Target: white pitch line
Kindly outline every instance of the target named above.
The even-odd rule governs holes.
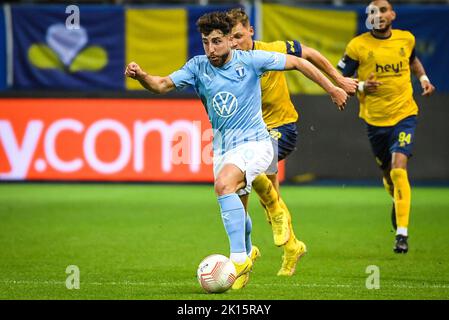
[[[113,282],[85,282],[81,281],[82,285],[87,286],[91,285],[98,286],[185,286],[188,282],[174,283],[162,283],[140,282],[125,281]],[[60,285],[65,286],[65,281],[43,280],[44,281],[36,280],[0,280],[0,283],[8,285],[24,285],[28,284],[35,285]],[[393,288],[410,289],[449,289],[449,284],[418,285],[396,284],[388,285],[390,284],[381,284],[381,289]],[[290,285],[295,287],[314,288],[346,288],[351,289],[364,288],[363,284],[359,286],[344,284],[336,284],[300,283],[291,283]],[[251,287],[273,287],[273,284],[252,284]]]

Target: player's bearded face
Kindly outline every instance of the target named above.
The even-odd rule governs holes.
[[[382,33],[387,32],[391,28],[393,20],[394,20],[396,15],[391,6],[387,1],[374,1],[369,7],[369,17],[368,17],[373,28],[375,30]]]
[[[204,50],[211,64],[216,67],[221,67],[225,63],[229,56],[231,49],[231,45],[230,41],[229,36],[225,36],[221,31],[215,30],[208,35],[209,36],[202,35],[202,39]]]

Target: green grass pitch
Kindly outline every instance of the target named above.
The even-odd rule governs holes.
[[[283,186],[283,196],[292,213],[296,234],[308,245],[308,253],[299,263],[296,274],[289,278],[275,276],[281,264],[282,250],[274,246],[270,227],[254,193],[251,198],[249,211],[253,220],[253,243],[259,246],[262,256],[255,265],[248,286],[242,290],[216,294],[204,294],[196,279],[196,268],[204,256],[214,253],[228,254],[228,243],[212,186],[171,185],[73,184],[0,184],[0,299],[148,299],[152,300],[201,299],[440,299],[449,299],[449,188],[412,188],[412,210],[409,241],[410,251],[405,255],[397,255],[392,252],[394,237],[390,224],[391,201],[382,187],[305,187]],[[77,265],[80,271],[80,289],[67,290],[66,285],[66,268],[70,265]],[[366,280],[369,275],[366,270],[372,264],[380,269],[380,289],[366,289]]]

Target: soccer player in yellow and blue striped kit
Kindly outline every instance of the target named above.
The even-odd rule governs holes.
[[[294,233],[291,221],[291,215],[285,203],[279,195],[279,183],[277,175],[277,163],[285,158],[296,149],[296,143],[298,134],[296,124],[298,114],[290,98],[285,75],[281,72],[270,71],[263,74],[261,79],[262,99],[262,110],[263,118],[270,132],[277,155],[266,172],[255,179],[252,186],[258,195],[267,215],[268,220],[272,226],[274,241],[277,246],[283,246],[284,252],[282,265],[278,273],[279,276],[290,276],[294,274],[298,260],[306,251],[306,245],[297,239]],[[349,93],[354,94],[357,88],[357,80],[343,77],[324,56],[314,49],[304,46],[298,41],[277,41],[268,43],[253,40],[254,28],[250,25],[248,15],[240,8],[229,10],[228,14],[233,21],[232,38],[234,49],[247,50],[259,50],[279,52],[296,56],[308,60],[335,81],[337,85]]]
[[[418,107],[413,98],[413,91],[411,81],[411,71],[419,79],[425,96],[432,94],[435,89],[430,82],[422,65],[415,53],[415,38],[411,32],[392,28],[392,22],[396,19],[396,14],[390,2],[385,0],[371,1],[368,10],[368,21],[373,27],[371,31],[362,34],[352,39],[347,46],[345,55],[338,65],[344,76],[351,76],[356,73],[359,80],[358,95],[360,103],[360,111],[359,116],[366,122],[368,137],[377,162],[383,173],[383,181],[385,188],[393,199],[392,222],[396,231],[395,242],[393,250],[397,253],[406,253],[408,249],[408,232],[411,198],[411,189],[407,172],[407,163],[412,154],[412,147],[415,139],[416,117],[418,113]]]

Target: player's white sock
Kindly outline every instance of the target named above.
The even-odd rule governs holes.
[[[396,235],[399,235],[408,236],[408,229],[404,227],[398,227],[396,233]]]
[[[230,256],[230,259],[234,262],[241,264],[245,262],[248,256],[246,252],[234,253],[233,251]]]

